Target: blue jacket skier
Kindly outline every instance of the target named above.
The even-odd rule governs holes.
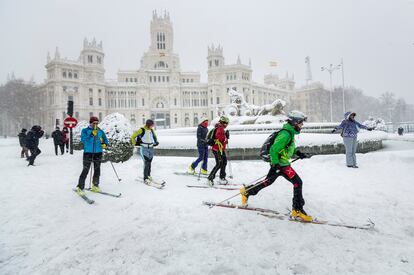
[[[83,169],[79,178],[77,188],[77,192],[80,194],[84,194],[83,191],[85,185],[85,181],[92,163],[94,168],[93,179],[91,191],[96,192],[100,192],[99,184],[100,172],[100,168],[102,157],[102,152],[109,144],[108,140],[104,132],[98,127],[99,120],[96,116],[92,116],[89,121],[90,125],[86,128],[82,129],[81,136],[81,141],[84,145],[83,162]]]

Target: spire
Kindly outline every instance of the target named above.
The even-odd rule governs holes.
[[[306,71],[306,85],[308,85],[312,80],[312,75],[310,63],[310,57],[308,56],[305,57]]]
[[[238,55],[237,62],[238,65],[242,64],[241,63],[240,55]]]
[[[249,58],[249,65],[250,69],[252,64],[251,63],[251,58]]]
[[[51,59],[49,50],[47,53],[47,63],[49,63]]]
[[[60,55],[58,47],[56,47],[55,54],[55,59],[60,59]]]
[[[86,37],[85,36],[83,44],[84,48],[87,48],[88,46],[88,41]]]

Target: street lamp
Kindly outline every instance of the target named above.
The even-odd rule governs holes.
[[[326,66],[321,67],[321,71],[328,71],[330,75],[330,122],[334,121],[333,120],[333,104],[332,95],[333,91],[332,86],[332,72],[339,69],[342,66],[340,65],[336,65],[330,64],[329,67],[324,67]]]

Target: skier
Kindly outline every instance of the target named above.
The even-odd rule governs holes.
[[[208,147],[206,137],[207,139],[208,127],[208,118],[203,118],[197,129],[197,140],[198,158],[192,163],[190,165],[187,172],[194,175],[195,169],[201,161],[203,161],[200,173],[204,175],[208,175],[207,169],[208,159]]]
[[[335,127],[332,131],[334,134],[338,129],[342,129],[341,135],[343,138],[346,154],[346,163],[347,167],[352,168],[358,168],[356,160],[356,156],[357,144],[358,144],[357,139],[358,128],[366,129],[366,130],[370,131],[374,130],[361,124],[355,120],[356,112],[346,112],[344,115],[344,119],[339,126]]]
[[[210,187],[214,185],[214,179],[216,174],[220,169],[220,184],[227,184],[228,182],[226,178],[226,167],[227,163],[226,148],[229,136],[229,132],[225,130],[230,120],[225,116],[221,116],[213,131],[214,144],[212,147],[212,151],[214,155],[216,163],[214,167],[211,171],[208,177],[207,183]]]
[[[19,141],[20,145],[22,149],[21,152],[21,158],[27,157],[25,158],[28,158],[29,157],[28,150],[25,143],[26,143],[26,135],[27,129],[23,128],[19,134],[18,133]]]
[[[299,134],[306,118],[304,114],[298,111],[293,111],[288,114],[287,124],[286,122],[277,135],[269,151],[270,157],[270,169],[265,179],[255,184],[240,188],[243,206],[247,206],[247,203],[249,196],[254,196],[262,189],[272,184],[279,176],[283,176],[287,180],[293,184],[293,196],[291,217],[295,219],[299,219],[303,221],[312,221],[312,217],[307,214],[304,210],[303,207],[305,203],[302,193],[302,180],[293,168],[291,167],[289,159],[295,154],[301,159],[310,158],[310,155],[303,153],[296,149],[294,136]]]
[[[65,148],[66,146],[66,153],[70,152],[69,151],[69,131],[67,127],[63,127],[62,133],[63,137],[63,144]]]
[[[154,120],[148,119],[143,127],[137,130],[131,137],[131,141],[134,146],[140,146],[140,155],[143,160],[144,164],[144,183],[150,184],[152,180],[151,173],[151,163],[153,159],[154,153],[154,147],[158,146],[159,144],[157,137],[154,130]]]
[[[39,142],[39,138],[43,137],[44,132],[41,127],[42,126],[36,125],[34,125],[28,133],[26,137],[25,143],[26,147],[30,150],[31,155],[27,159],[29,162],[28,166],[34,166],[34,162],[36,158],[41,152],[42,151],[38,148]]]
[[[60,147],[61,155],[65,154],[64,153],[63,135],[58,126],[57,125],[55,131],[50,135],[52,136],[54,143],[56,157],[58,154],[58,147]]]
[[[108,140],[104,132],[98,126],[99,120],[96,116],[92,116],[89,121],[90,125],[81,131],[81,141],[84,145],[83,162],[83,169],[80,175],[78,183],[76,190],[79,195],[83,195],[85,194],[83,190],[85,185],[85,181],[92,163],[93,162],[94,169],[91,190],[93,192],[99,192],[101,191],[99,187],[100,169],[101,162],[103,149],[105,149],[109,144]]]

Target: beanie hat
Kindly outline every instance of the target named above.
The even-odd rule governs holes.
[[[27,129],[24,128],[20,131],[23,132],[27,132]]]
[[[98,122],[99,122],[99,119],[95,116],[91,116],[93,117],[90,117],[89,123]]]
[[[154,121],[150,119],[146,120],[146,124],[145,122],[146,126],[153,126],[154,125]]]

